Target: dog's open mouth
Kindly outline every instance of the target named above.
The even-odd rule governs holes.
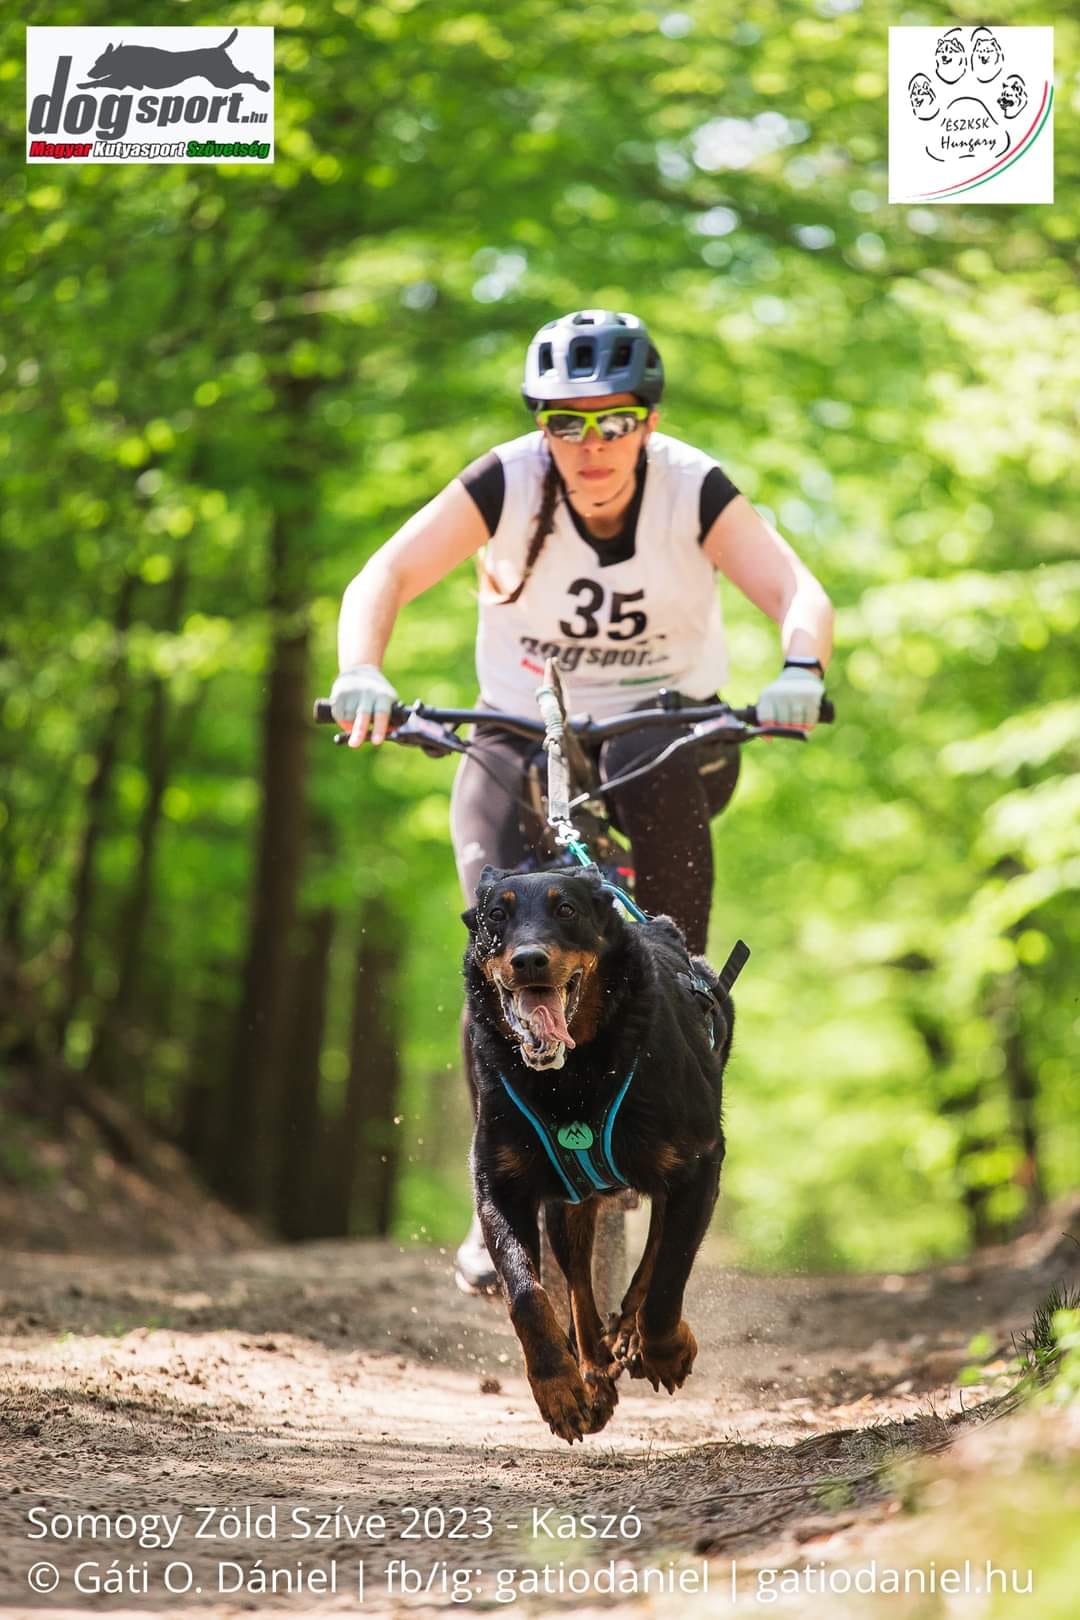
[[[583,975],[579,968],[560,986],[537,985],[509,987],[499,982],[498,986],[503,1015],[512,1034],[519,1043],[523,1060],[528,1066],[537,1069],[561,1068],[565,1061],[566,1049],[576,1045],[567,1028],[577,1008]]]

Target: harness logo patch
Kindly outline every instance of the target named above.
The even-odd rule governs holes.
[[[274,150],[274,29],[269,27],[232,28],[158,27],[149,28],[27,27],[27,162],[46,163],[60,160],[90,163],[173,162],[272,163]]]
[[[889,202],[894,203],[1053,203],[1053,29],[1049,27],[992,27],[905,27],[889,29]]]
[[[572,1150],[586,1150],[592,1146],[594,1139],[593,1131],[588,1125],[582,1122],[575,1122],[559,1128],[557,1132],[557,1140],[560,1146]]]

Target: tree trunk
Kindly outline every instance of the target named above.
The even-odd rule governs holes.
[[[162,804],[175,759],[168,734],[169,708],[166,683],[157,677],[150,684],[140,756],[146,772],[147,791],[139,826],[139,856],[127,898],[121,909],[117,930],[118,960],[116,989],[101,1017],[88,1070],[94,1080],[108,1090],[122,1089],[128,1101],[141,1108],[143,1104],[141,1083],[124,1077],[141,1073],[136,1055],[126,1048],[135,1006],[138,975],[144,952],[146,931],[151,909],[155,854],[160,829]],[[187,581],[186,559],[180,558],[171,579],[163,626],[167,632],[178,630]]]
[[[989,1206],[992,1189],[970,1181],[965,1173],[965,1162],[993,1145],[990,1141],[973,1133],[970,1121],[983,1098],[983,1085],[976,1079],[964,1090],[947,1089],[946,1080],[954,1058],[952,1043],[947,1031],[936,1017],[928,1014],[924,1008],[912,1012],[912,1022],[922,1040],[936,1078],[936,1108],[942,1117],[950,1120],[958,1138],[955,1161],[955,1171],[959,1181],[959,1195],[968,1217],[969,1241],[974,1248],[981,1248],[1001,1240],[1003,1233],[1001,1226],[993,1217]]]
[[[247,949],[233,1048],[218,1184],[223,1194],[242,1211],[253,1212],[269,1205],[278,1113],[278,1067],[291,993],[292,933],[303,853],[306,716],[308,693],[308,633],[305,627],[284,630],[275,636],[263,728],[262,800]]]
[[[996,1023],[1004,1059],[1004,1079],[1009,1092],[1012,1116],[1023,1157],[1015,1180],[1025,1193],[1026,1207],[1023,1219],[1028,1223],[1044,1209],[1046,1202],[1045,1183],[1042,1168],[1037,1113],[1038,1089],[1037,1078],[1028,1056],[1020,1004],[1024,970],[1018,967],[1001,979],[995,1003]],[[1009,932],[1014,936],[1029,924],[1027,918]]]
[[[268,696],[264,711],[261,809],[248,936],[227,1098],[218,1185],[224,1196],[245,1212],[272,1212],[277,1158],[275,1146],[280,1117],[281,1057],[290,1001],[294,943],[292,936],[304,853],[306,745],[310,714],[308,622],[303,610],[312,518],[312,466],[319,464],[311,436],[317,431],[310,406],[319,378],[292,376],[285,369],[274,377],[280,428],[272,466],[269,603],[273,625]],[[277,337],[285,348],[292,338],[285,322]]]
[[[401,1072],[397,1047],[395,994],[401,947],[392,927],[392,919],[383,901],[373,898],[364,905],[356,959],[349,1069],[332,1186],[332,1219],[335,1232],[385,1236],[391,1228],[394,1192],[399,1166],[398,1132],[394,1122],[400,1092]]]
[[[69,926],[70,941],[66,961],[63,998],[57,1022],[57,1047],[62,1053],[67,1031],[85,988],[85,958],[92,904],[95,857],[105,826],[108,801],[124,723],[128,681],[126,636],[130,627],[133,601],[137,582],[134,574],[124,573],[119,587],[114,612],[114,652],[109,671],[102,678],[103,691],[111,688],[113,701],[100,736],[93,772],[86,789],[84,818],[72,889]]]
[[[208,978],[208,989],[189,1004],[187,1013],[193,1031],[189,1046],[189,1067],[183,1086],[176,1097],[172,1134],[178,1146],[193,1163],[207,1185],[214,1185],[220,1161],[224,1111],[226,1067],[235,1012],[223,995],[214,994],[209,987],[215,980],[225,986],[233,969],[233,963],[226,961],[210,961],[203,965]]]
[[[293,1008],[283,1078],[277,1172],[275,1188],[275,1222],[277,1230],[287,1238],[298,1240],[320,1235],[316,1206],[321,1178],[319,1167],[319,1114],[320,1060],[323,1044],[330,958],[337,913],[325,906],[305,921],[303,942],[295,963]]]

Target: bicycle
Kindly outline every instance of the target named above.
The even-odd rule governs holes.
[[[431,757],[470,753],[470,743],[456,734],[462,724],[490,725],[537,742],[537,752],[526,761],[524,786],[528,799],[476,755],[477,761],[529,816],[521,831],[534,852],[519,869],[588,863],[592,857],[629,916],[640,921],[647,918],[633,900],[634,875],[604,799],[618,788],[653,771],[684,747],[740,746],[761,736],[807,741],[803,729],[759,724],[754,705],[736,709],[725,703],[686,704],[679,693],[659,692],[656,708],[632,711],[605,720],[568,716],[556,662],[549,657],[537,696],[540,719],[483,709],[435,708],[418,701],[393,706],[386,741],[419,748]],[[626,1260],[625,1212],[637,1206],[638,1195],[630,1191],[601,1200],[594,1251],[594,1288],[600,1311],[617,1309],[625,1282]],[[598,762],[601,742],[631,730],[670,727],[674,722],[690,729],[653,757],[642,756],[616,777],[601,781]],[[541,1221],[543,1283],[553,1301],[561,1304],[565,1318],[569,1309],[563,1276],[549,1248]],[[317,699],[313,715],[317,724],[335,724],[328,699]],[[818,721],[830,724],[836,715],[831,701],[823,697]],[[539,767],[541,750],[547,757],[546,792]],[[340,730],[333,741],[345,745],[349,734]]]

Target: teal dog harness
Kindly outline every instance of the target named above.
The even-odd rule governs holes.
[[[598,1193],[612,1193],[630,1186],[612,1159],[611,1144],[616,1117],[636,1072],[636,1060],[595,1129],[588,1122],[580,1120],[557,1126],[545,1119],[536,1107],[527,1104],[503,1075],[498,1076],[508,1097],[529,1122],[564,1187],[566,1201],[575,1205]],[[694,971],[688,957],[689,972],[676,975],[687,991],[696,999],[704,1015],[710,1048],[715,1048],[722,1036],[724,1019],[709,982]],[[718,988],[727,995],[751,952],[742,940],[738,940],[718,978]],[[648,915],[617,885],[605,881],[603,886],[634,921],[649,921]],[[582,864],[590,864],[585,847],[573,839],[569,845]]]
[[[632,1081],[636,1068],[635,1062],[620,1086],[596,1129],[585,1121],[576,1121],[556,1127],[522,1099],[505,1077],[500,1074],[500,1080],[509,1098],[529,1122],[565,1188],[567,1202],[577,1204],[599,1192],[616,1192],[630,1185],[615,1165],[611,1152],[612,1133],[618,1112]]]

